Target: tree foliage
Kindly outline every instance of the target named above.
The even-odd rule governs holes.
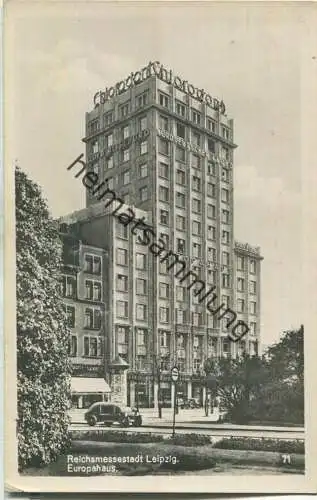
[[[228,414],[228,418],[234,422],[241,423],[250,420],[265,420],[277,422],[286,422],[304,424],[304,343],[303,326],[299,329],[285,332],[280,341],[269,347],[262,357],[245,355],[238,358],[207,359],[204,366],[206,374],[213,373],[217,378],[217,394],[220,400],[220,404]]]
[[[60,297],[61,265],[61,245],[56,225],[49,213],[39,187],[29,179],[18,167],[15,172],[16,194],[16,266],[17,324],[17,363],[18,393],[18,413],[17,426],[19,465],[20,470],[29,465],[38,465],[52,461],[67,446],[68,422],[67,412],[69,408],[70,394],[70,368],[67,354],[69,337],[64,309]]]

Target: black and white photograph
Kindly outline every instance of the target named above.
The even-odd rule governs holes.
[[[29,491],[269,492],[314,492],[317,484],[312,481],[312,440],[309,436],[312,411],[313,334],[305,323],[304,306],[309,290],[303,280],[303,113],[304,65],[314,64],[316,78],[316,34],[316,4],[307,2],[62,2],[8,1],[5,11],[5,164],[7,179],[6,197],[11,231],[6,230],[6,281],[10,281],[6,310],[7,381],[6,386],[8,447],[7,454],[7,488]]]

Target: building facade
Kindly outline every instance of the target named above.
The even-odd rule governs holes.
[[[84,240],[107,252],[108,277],[110,285],[105,298],[106,358],[112,359],[119,355],[129,364],[127,375],[127,403],[153,406],[159,399],[168,406],[172,399],[170,377],[171,366],[178,365],[181,374],[177,390],[180,397],[204,399],[202,362],[209,356],[226,356],[257,352],[260,339],[260,273],[261,257],[259,248],[234,241],[234,216],[233,154],[235,150],[233,120],[227,117],[223,103],[184,81],[158,63],[151,64],[105,91],[96,93],[94,110],[86,114],[86,147],[87,171],[97,176],[105,186],[138,212],[137,218],[150,225],[157,239],[185,262],[187,267],[209,286],[215,286],[218,306],[230,307],[249,327],[249,332],[238,342],[229,341],[226,318],[217,320],[198,299],[195,288],[181,281],[169,267],[167,262],[156,257],[139,235],[112,215],[102,216],[107,227],[105,232],[99,217],[93,214],[104,202],[101,190],[86,189],[86,211],[81,211],[86,222],[80,223],[80,233]]]

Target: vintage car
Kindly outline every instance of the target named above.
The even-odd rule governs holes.
[[[114,404],[101,402],[97,402],[92,404],[85,414],[84,418],[89,425],[92,426],[96,425],[98,423],[102,423],[108,426],[115,424],[127,427],[131,425],[137,427],[142,425],[142,418],[139,412],[136,408],[125,408],[123,409],[119,406]]]

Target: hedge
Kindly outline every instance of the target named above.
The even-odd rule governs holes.
[[[285,440],[262,438],[258,439],[254,438],[236,438],[232,437],[230,438],[225,438],[215,443],[214,448],[236,450],[270,451],[275,452],[292,454],[291,453],[301,454],[305,454],[305,445],[303,440]]]

